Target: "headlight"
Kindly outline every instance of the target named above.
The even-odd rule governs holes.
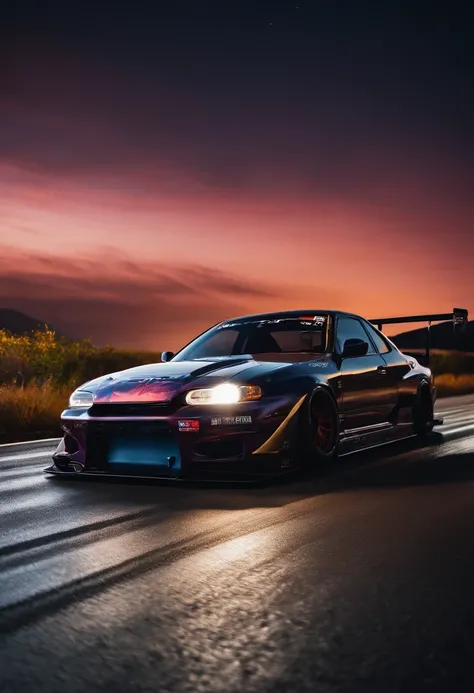
[[[247,401],[252,401],[260,399],[262,395],[261,388],[253,385],[245,386],[240,386],[230,383],[224,383],[211,388],[198,389],[189,391],[186,395],[186,401],[188,405],[201,405],[208,404],[212,405],[235,404]]]
[[[69,400],[69,408],[89,408],[93,403],[93,394],[89,392],[85,391],[77,390],[71,396]]]

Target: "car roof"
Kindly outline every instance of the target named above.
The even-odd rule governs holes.
[[[344,316],[366,319],[361,316],[353,313],[337,310],[317,309],[313,308],[307,309],[279,311],[257,314],[253,314],[231,318],[224,321],[225,323],[243,320],[258,319],[268,319],[297,317],[311,315],[321,315],[334,317],[337,316]]]

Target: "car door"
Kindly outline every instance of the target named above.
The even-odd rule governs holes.
[[[393,407],[393,403],[390,388],[387,388],[387,365],[382,355],[379,354],[364,328],[362,321],[355,317],[339,316],[336,325],[336,334],[335,347],[340,366],[340,374],[339,389],[342,402],[341,408],[344,418],[344,426],[346,430],[360,428],[388,422]],[[368,352],[364,355],[343,357],[344,342],[349,339],[364,340],[368,345]]]
[[[411,372],[410,362],[413,360],[403,354],[380,332],[375,329],[374,326],[364,321],[364,326],[368,332],[373,341],[377,351],[382,355],[387,365],[387,374],[386,378],[387,388],[387,397],[389,397],[394,415],[392,419],[398,423],[405,423],[412,420],[412,408],[415,402],[418,388],[418,382],[416,378],[405,377]]]
[[[387,385],[387,397],[394,408],[398,404],[401,389],[405,390],[409,387],[406,383],[402,389],[402,384],[405,377],[410,371],[409,359],[397,350],[383,334],[378,331],[369,323],[363,321],[364,326],[373,342],[377,352],[382,356],[387,366],[387,375],[386,379]]]

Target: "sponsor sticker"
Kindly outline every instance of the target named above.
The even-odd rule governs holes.
[[[188,419],[184,420],[178,420],[178,428],[180,432],[199,432],[200,426],[200,421],[197,419]]]
[[[248,424],[252,423],[252,417],[248,415],[243,416],[211,417],[211,426],[229,425]]]
[[[327,318],[324,316],[318,316],[316,315],[310,316],[304,315],[306,316],[302,316],[298,319],[305,321],[315,322],[324,324],[325,323]]]

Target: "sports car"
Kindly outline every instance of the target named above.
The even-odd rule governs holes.
[[[64,436],[53,456],[54,464],[44,471],[59,475],[141,477],[181,480],[203,477],[244,479],[272,475],[333,460],[342,455],[415,435],[424,436],[443,421],[434,418],[436,390],[429,361],[429,326],[432,321],[453,320],[454,330],[467,322],[467,310],[455,309],[452,313],[369,320],[353,313],[325,310],[301,310],[243,316],[214,325],[175,354],[164,351],[161,362],[128,369],[88,381],[72,393],[67,409],[60,415]],[[428,321],[428,340],[424,366],[422,356],[402,353],[381,330],[384,324]]]

